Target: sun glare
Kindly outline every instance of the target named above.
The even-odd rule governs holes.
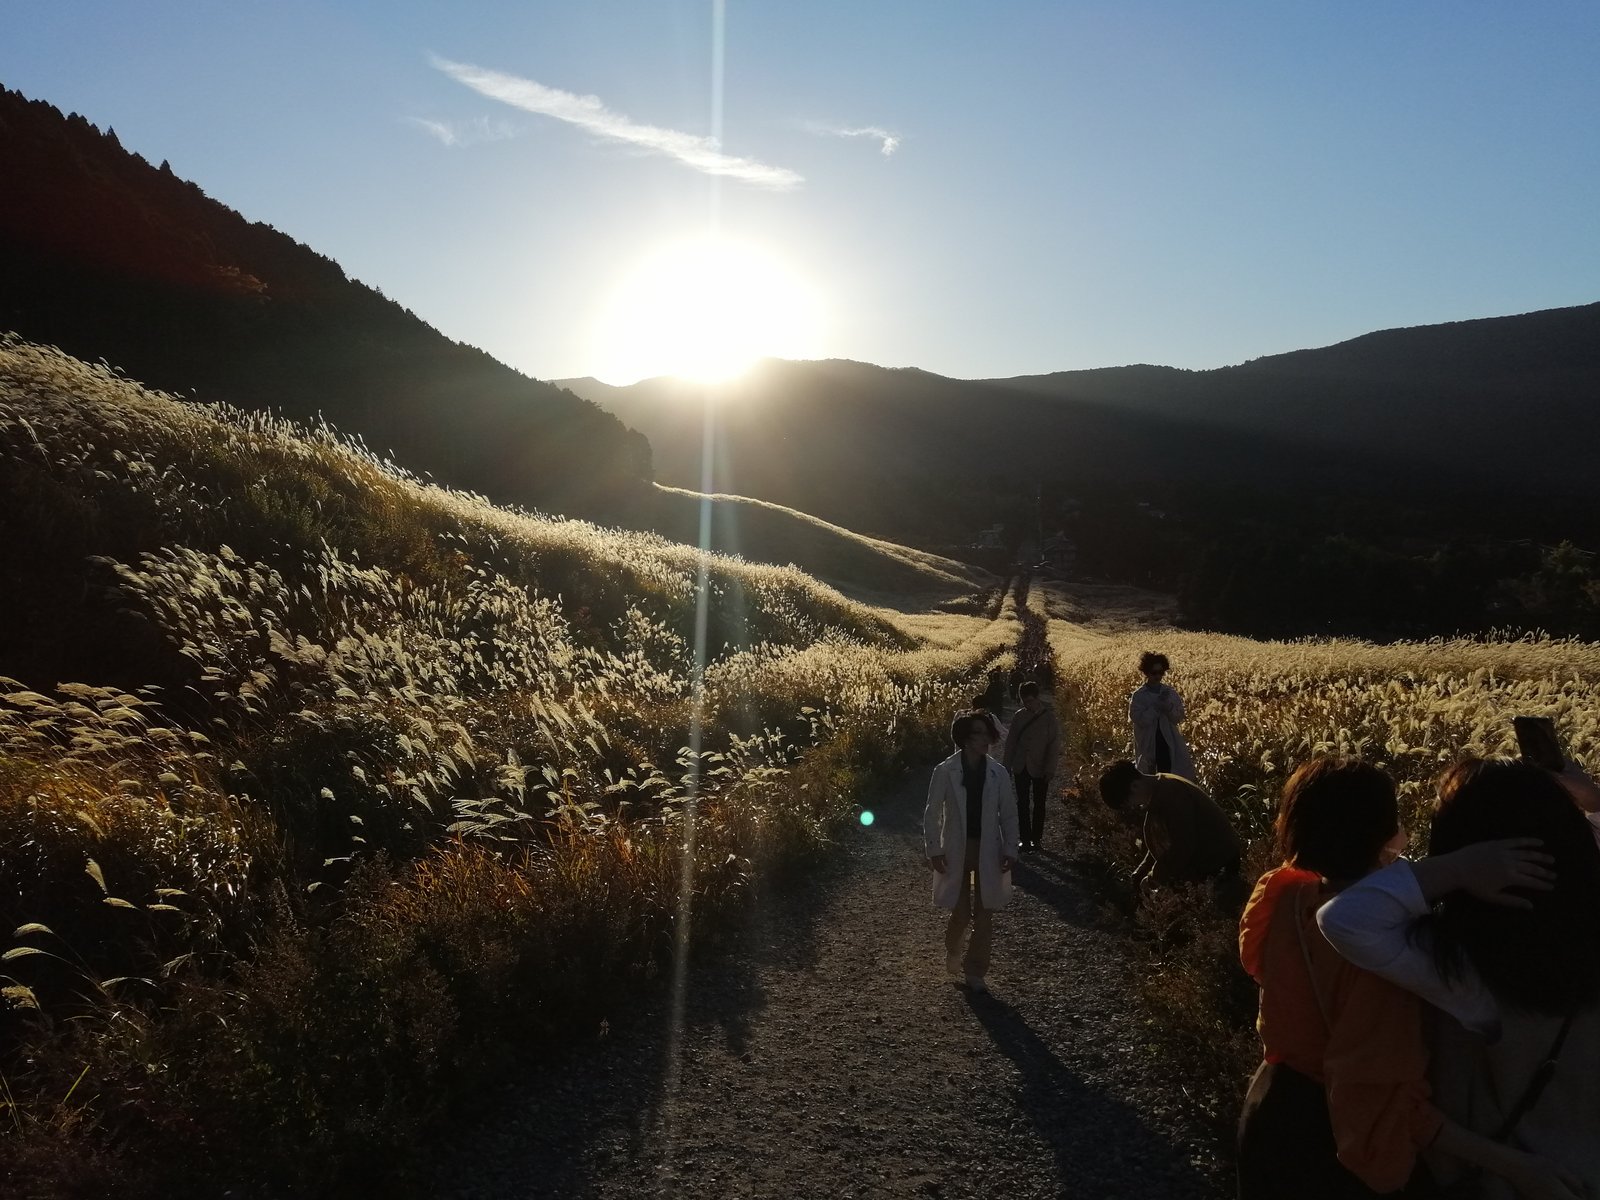
[[[763,357],[803,358],[818,357],[822,310],[814,289],[781,259],[757,245],[724,238],[702,238],[670,245],[644,259],[614,290],[597,324],[594,350],[599,379],[623,386],[649,376],[674,375],[700,382],[719,382],[734,378]]]

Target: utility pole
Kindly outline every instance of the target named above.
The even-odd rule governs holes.
[[[1045,561],[1045,545],[1042,530],[1042,483],[1036,481],[1036,514],[1037,552],[1036,563]]]

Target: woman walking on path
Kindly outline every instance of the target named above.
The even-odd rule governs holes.
[[[1044,828],[1049,787],[1060,753],[1061,728],[1055,709],[1043,701],[1038,682],[1028,681],[1021,685],[1018,692],[1021,708],[1015,713],[1004,743],[1002,763],[1014,776],[1021,835],[1021,850],[1039,850]]]
[[[988,757],[991,742],[988,725],[981,716],[964,712],[951,725],[951,738],[958,751],[934,768],[924,815],[925,854],[933,871],[933,903],[950,911],[945,937],[946,967],[950,974],[963,976],[968,987],[979,992],[988,990],[984,981],[991,960],[993,912],[1007,904],[1011,890],[1010,872],[1019,851],[1017,810],[1011,779],[1001,764]]]
[[[1251,1083],[1240,1120],[1238,1166],[1239,1200],[1333,1200],[1399,1193],[1413,1179],[1421,1149],[1427,1145],[1475,1163],[1510,1180],[1523,1196],[1567,1197],[1548,1162],[1455,1125],[1430,1102],[1420,1003],[1414,994],[1341,958],[1317,929],[1315,910],[1330,896],[1393,859],[1403,844],[1394,781],[1380,769],[1354,760],[1318,758],[1296,769],[1286,785],[1275,829],[1285,864],[1261,877],[1239,926],[1241,963],[1260,986],[1259,1028],[1264,1058]]]
[[[1144,774],[1175,774],[1198,782],[1190,752],[1177,726],[1185,717],[1183,701],[1176,690],[1162,681],[1171,667],[1166,655],[1147,651],[1140,656],[1139,669],[1146,681],[1130,695],[1129,716],[1132,725],[1136,767]]]

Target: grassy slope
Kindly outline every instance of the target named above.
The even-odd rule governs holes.
[[[711,548],[759,562],[794,565],[850,595],[889,598],[943,599],[980,590],[998,582],[983,569],[934,554],[862,535],[798,511],[761,500],[726,495],[706,496],[696,492],[656,485],[651,527],[671,540],[698,545],[705,506],[710,504]]]
[[[38,1185],[127,1194],[239,1182],[314,1191],[404,1168],[418,1132],[450,1096],[517,1046],[589,1029],[669,954],[689,844],[688,912],[714,917],[775,863],[818,850],[872,777],[937,751],[951,711],[1016,638],[1017,614],[910,619],[854,602],[800,571],[707,554],[657,537],[511,511],[415,481],[335,435],[236,412],[187,406],[53,351],[11,340],[0,345],[0,563],[0,925],[17,930],[0,1018],[0,1065],[19,1105],[0,1129],[8,1162]],[[696,686],[694,637],[706,627],[704,687]]]
[[[125,150],[111,132],[0,87],[0,160],[7,164],[7,185],[0,189],[0,325],[85,359],[112,362],[143,381],[171,392],[309,419],[321,415],[450,486],[474,489],[501,500],[590,516],[608,516],[613,499],[636,491],[650,478],[648,445],[606,413],[557,388],[528,378],[476,349],[453,341],[377,291],[351,279],[334,261],[205,195],[198,186]]]

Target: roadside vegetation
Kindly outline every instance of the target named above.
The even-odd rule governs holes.
[[[514,1054],[597,1032],[695,931],[711,928],[775,871],[821,851],[875,783],[942,753],[949,717],[993,670],[1006,670],[1022,627],[1014,596],[993,613],[905,618],[855,602],[792,567],[760,566],[638,534],[499,508],[411,477],[332,430],[176,401],[54,351],[11,339],[0,344],[0,526],[7,545],[0,652],[0,974],[0,1149],[9,1194],[211,1194],[249,1180],[261,1191],[332,1192],[404,1177],[421,1130]]]
[[[1553,716],[1572,758],[1593,766],[1600,756],[1600,644],[1543,637],[1449,639],[1382,645],[1352,640],[1268,642],[1221,635],[1158,630],[1103,633],[1057,620],[1050,627],[1058,674],[1057,690],[1076,774],[1078,820],[1105,868],[1104,891],[1133,916],[1134,932],[1143,950],[1136,984],[1153,1018],[1152,1035],[1166,1043],[1198,1104],[1215,1118],[1219,1134],[1231,1130],[1240,1096],[1260,1053],[1254,1030],[1256,990],[1237,964],[1236,912],[1218,904],[1209,888],[1164,888],[1136,908],[1128,879],[1139,854],[1131,834],[1099,803],[1096,779],[1106,761],[1128,755],[1127,697],[1139,680],[1135,667],[1141,650],[1159,649],[1172,659],[1171,683],[1185,696],[1185,729],[1202,785],[1231,816],[1246,845],[1244,873],[1249,883],[1274,864],[1269,831],[1281,790],[1294,766],[1319,753],[1357,754],[1384,767],[1399,780],[1403,815],[1415,853],[1424,853],[1434,777],[1462,754],[1516,753],[1510,717],[1521,714]]]

